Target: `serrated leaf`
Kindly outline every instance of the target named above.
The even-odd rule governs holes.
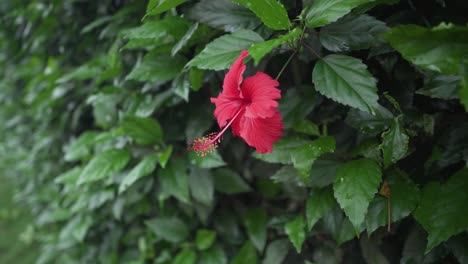
[[[375,109],[379,107],[376,83],[375,78],[368,72],[367,67],[361,60],[351,57],[343,55],[332,54],[325,57],[318,61],[314,67],[312,79],[315,85],[315,89],[325,96],[335,101],[370,113],[375,115]]]
[[[126,166],[130,159],[130,153],[125,149],[112,149],[105,151],[98,154],[87,164],[81,173],[79,177],[78,184],[88,183],[100,180],[110,176],[115,173],[119,172]]]
[[[257,15],[261,19],[264,24],[272,29],[278,30],[289,29],[290,23],[287,12],[283,5],[279,2],[275,0],[230,0],[243,5],[249,9]]]
[[[285,231],[295,248],[298,253],[300,253],[302,248],[302,245],[305,240],[306,233],[305,232],[305,226],[304,219],[302,215],[299,215],[293,220],[285,224]]]
[[[189,11],[189,17],[195,20],[208,25],[214,28],[222,29],[228,32],[234,32],[240,29],[247,29],[254,30],[262,23],[252,12],[240,5],[231,2],[227,0],[203,0],[193,6],[193,8]]]
[[[258,258],[257,253],[254,246],[253,246],[251,242],[246,242],[241,248],[237,254],[232,260],[229,264],[247,264],[245,263],[253,264],[257,264],[258,262]]]
[[[146,157],[127,174],[122,180],[119,187],[119,194],[123,193],[125,191],[139,179],[143,177],[148,175],[155,170],[159,157],[155,154],[151,154]]]
[[[394,28],[384,35],[384,38],[389,41],[393,48],[400,52],[405,59],[422,68],[448,74],[459,74],[460,66],[466,56],[466,50],[468,50],[468,28],[464,26],[458,26],[451,24],[445,24],[443,23],[438,26],[430,29],[424,27],[413,25],[402,25]]]
[[[459,91],[461,78],[459,76],[451,75],[444,75],[438,74],[438,75],[431,77],[425,84],[422,89],[417,90],[416,93],[434,98],[443,99],[454,99],[458,98],[457,92]]]
[[[323,159],[318,159],[312,167],[311,174],[309,178],[309,187],[315,187],[322,188],[326,186],[331,185],[334,181],[337,169],[342,165],[342,161],[337,159]]]
[[[288,253],[289,249],[289,243],[287,239],[281,239],[273,241],[268,245],[268,246],[265,252],[265,256],[262,262],[262,264],[282,264]]]
[[[136,65],[130,73],[126,76],[125,80],[131,80],[143,82],[153,82],[157,84],[162,84],[174,78],[179,75],[186,63],[186,59],[179,55],[173,57],[169,54],[165,53],[161,54],[151,54],[146,55],[141,63]]]
[[[213,152],[204,156],[200,156],[195,153],[195,152],[191,151],[189,155],[190,163],[200,168],[208,169],[213,168],[217,168],[226,165],[222,158],[217,151],[213,151]]]
[[[248,50],[250,54],[254,60],[256,65],[257,65],[264,56],[269,53],[275,48],[281,45],[292,41],[296,39],[301,35],[302,31],[301,29],[295,28],[295,29],[284,35],[277,38],[271,39],[263,42],[257,43],[252,45]]]
[[[253,244],[259,252],[262,252],[265,246],[266,241],[267,221],[268,220],[267,215],[265,211],[259,208],[252,208],[246,213],[244,217],[244,221],[247,231],[249,237]]]
[[[402,158],[403,158],[408,150],[409,137],[401,126],[400,122],[400,118],[396,117],[394,120],[392,125],[387,131],[382,134],[382,138],[383,140],[380,146],[382,150],[383,156],[384,167],[387,167],[393,163],[395,163]]]
[[[378,36],[388,31],[389,29],[385,24],[385,23],[370,16],[366,15],[360,15],[358,16],[346,16],[331,24],[324,27],[320,30],[320,42],[328,50],[336,52],[362,49],[366,49],[379,44],[380,42]]]
[[[188,249],[184,249],[178,254],[177,254],[172,263],[173,264],[195,264],[196,262],[197,257],[196,253],[192,250]]]
[[[149,227],[151,231],[155,233],[157,237],[173,243],[181,243],[187,238],[189,234],[189,230],[187,226],[183,221],[176,217],[158,217],[145,221],[145,225]]]
[[[337,205],[333,196],[333,192],[331,188],[326,188],[324,189],[313,189],[307,201],[306,209],[306,213],[307,225],[309,232],[317,222],[327,213]]]
[[[157,15],[175,7],[187,1],[188,0],[150,0],[147,6],[145,17],[148,16]]]
[[[305,16],[305,20],[307,27],[313,28],[323,26],[331,23],[337,20],[350,12],[354,8],[360,5],[368,2],[370,0],[318,0],[313,2],[312,6],[307,11]]]
[[[306,182],[309,177],[312,166],[316,159],[322,155],[326,153],[334,152],[335,148],[335,139],[329,136],[325,136],[309,142],[301,147],[294,149],[291,153],[291,159],[294,167],[304,182]]]
[[[205,250],[211,247],[215,241],[216,239],[216,232],[215,232],[211,230],[201,229],[197,231],[196,236],[196,245],[199,250]]]
[[[386,180],[388,182],[390,190],[390,207],[391,221],[392,223],[403,219],[416,209],[420,198],[420,192],[416,185],[405,175],[397,171],[392,171],[390,175]],[[388,224],[388,208],[387,199],[377,194],[370,204],[368,210],[366,217],[366,222],[367,232],[370,236],[378,227]]]
[[[187,171],[186,172],[187,165],[186,160],[182,158],[178,158],[176,159],[172,159],[167,166],[163,169],[159,171],[158,175],[160,180],[161,186],[160,199],[165,199],[169,197],[169,196],[173,196],[182,202],[189,203],[189,187]]]
[[[239,193],[250,192],[251,190],[250,186],[236,173],[228,169],[218,169],[213,172],[214,176],[215,185],[215,189],[220,192],[228,194],[234,194]]]
[[[163,133],[160,125],[158,121],[154,119],[150,118],[137,117],[133,116],[127,116],[122,119],[120,126],[124,134],[129,136],[139,144],[144,145],[148,145],[157,143],[162,141],[163,137]]]
[[[190,191],[194,199],[206,206],[210,206],[213,204],[214,194],[214,182],[213,177],[210,170],[195,168],[197,167],[192,167],[190,171],[189,179],[189,183]]]
[[[262,42],[263,40],[261,36],[254,32],[249,30],[240,30],[230,34],[224,35],[214,40],[208,44],[206,46],[202,51],[189,62],[189,66],[194,66],[202,69],[221,70],[229,68],[231,65],[239,55],[242,50],[247,49],[254,43]]]
[[[428,233],[428,243],[426,247],[426,253],[439,244],[452,236],[461,232],[468,228],[468,224],[466,212],[466,202],[468,199],[468,169],[464,168],[451,177],[445,184],[441,185],[434,183],[430,183],[424,187],[421,201],[414,215],[416,219],[424,228]]]
[[[354,227],[356,234],[359,234],[360,227],[364,222],[368,207],[370,202],[373,198],[378,189],[381,179],[382,174],[379,165],[373,161],[368,159],[361,159],[348,162],[341,166],[337,172],[333,187],[334,189],[334,195],[340,206],[348,217]]]

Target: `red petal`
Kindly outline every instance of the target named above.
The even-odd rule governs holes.
[[[240,85],[243,80],[243,74],[246,68],[246,67],[243,63],[243,59],[247,57],[249,54],[247,51],[243,50],[240,55],[232,65],[229,70],[225,76],[223,86],[223,92],[222,92],[225,96],[239,98],[240,96]]]
[[[251,104],[247,106],[245,116],[252,118],[265,118],[272,117],[275,113],[274,109],[278,106],[278,102],[276,100],[281,98],[281,91],[276,88],[280,84],[275,80],[268,75],[262,72],[257,72],[255,75],[245,79],[242,85],[241,92],[241,97],[251,100]]]
[[[226,125],[227,121],[228,120],[232,119],[237,112],[241,107],[243,102],[241,99],[232,98],[225,96],[223,92],[216,98],[211,98],[211,102],[215,104],[216,106],[214,113],[215,116],[217,120],[219,127],[223,127]]]
[[[257,152],[260,153],[273,152],[273,143],[279,140],[283,134],[282,131],[283,127],[281,114],[275,109],[273,112],[273,116],[269,118],[251,118],[244,116],[242,116],[239,122],[240,130],[240,135],[249,146],[255,147]]]

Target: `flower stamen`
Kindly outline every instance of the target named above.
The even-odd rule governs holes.
[[[205,136],[199,138],[195,138],[186,149],[190,150],[195,150],[196,154],[203,157],[209,154],[215,150],[219,145],[222,136],[227,129],[236,119],[245,108],[247,106],[243,105],[238,109],[236,113],[233,117],[224,127],[220,132],[216,133],[211,133]]]

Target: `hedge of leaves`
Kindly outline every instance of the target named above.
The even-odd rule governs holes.
[[[1,172],[16,181],[18,197],[36,218],[28,233],[42,248],[37,263],[153,263],[200,264],[362,263],[468,263],[468,214],[465,206],[468,201],[468,51],[467,2],[462,0],[281,0],[149,0],[92,1],[88,0],[3,0],[0,4],[2,22],[0,26],[1,108]],[[217,150],[202,158],[186,148],[193,138],[218,130],[210,100],[221,92],[224,74],[243,49],[250,53],[246,77],[260,70],[279,80],[282,96],[279,105],[285,128],[272,153],[259,154],[228,131]]]

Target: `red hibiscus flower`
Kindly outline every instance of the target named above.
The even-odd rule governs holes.
[[[228,127],[232,127],[233,134],[240,137],[249,145],[255,148],[258,153],[272,152],[273,148],[273,143],[279,140],[282,135],[283,124],[281,115],[277,109],[278,105],[277,100],[281,98],[280,90],[276,87],[280,84],[268,75],[262,72],[258,72],[254,75],[243,80],[243,74],[246,67],[243,63],[243,59],[250,55],[244,50],[232,65],[225,77],[223,85],[223,90],[217,98],[211,98],[211,102],[217,105],[214,113],[221,131],[201,138],[196,138],[188,149],[192,149],[198,154],[203,156],[211,152],[216,149],[222,136]]]

